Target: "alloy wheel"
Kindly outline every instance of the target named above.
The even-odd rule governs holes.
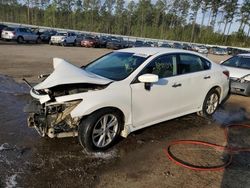
[[[115,138],[117,134],[118,130],[118,122],[117,117],[112,114],[105,114],[98,120],[93,129],[92,134],[92,138],[93,144],[97,147],[101,148],[106,146],[112,142]]]

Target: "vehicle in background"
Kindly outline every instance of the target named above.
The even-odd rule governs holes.
[[[2,24],[0,24],[0,37],[1,39],[1,34],[3,29],[9,26]]]
[[[183,49],[183,45],[179,43],[175,42],[175,44],[174,42],[172,47],[176,49]]]
[[[67,46],[71,44],[71,45],[75,45],[76,41],[76,34],[73,32],[58,32],[55,36],[51,36],[51,38],[49,42],[50,45],[57,44],[64,46]]]
[[[227,49],[227,54],[229,55],[233,55],[234,56],[240,54],[246,53],[250,53],[249,51],[241,49],[229,47]]]
[[[144,42],[139,40],[136,40],[133,46],[134,47],[143,47],[144,46]]]
[[[124,41],[122,37],[109,37],[108,40],[106,47],[106,48],[111,49],[117,50],[120,49],[124,48]]]
[[[163,43],[159,45],[159,47],[170,48],[171,48],[171,45],[167,43]]]
[[[204,54],[208,54],[208,49],[204,46],[198,46],[198,51],[196,52]]]
[[[57,33],[57,31],[53,30],[47,30],[43,31],[40,35],[40,39],[41,37],[42,42],[46,43],[50,43],[49,42],[52,36],[55,36]]]
[[[102,48],[106,48],[106,47],[108,40],[108,36],[103,36],[103,35],[99,37],[99,46]]]
[[[31,42],[41,43],[41,38],[36,33],[32,32],[29,28],[19,27],[7,27],[2,30],[1,36],[3,39],[10,40],[16,40],[18,43]]]
[[[102,151],[106,150],[115,144],[119,136],[127,137],[132,132],[161,122],[197,112],[199,116],[211,117],[221,103],[227,98],[229,90],[229,72],[222,66],[213,62],[199,54],[190,51],[165,48],[157,48],[150,47],[146,48],[129,48],[112,52],[101,57],[86,66],[79,68],[59,58],[53,58],[54,71],[49,76],[31,89],[30,93],[33,99],[27,107],[25,111],[29,113],[28,120],[29,127],[35,128],[41,136],[53,138],[60,137],[70,137],[77,136],[80,143],[84,148],[90,151]]]
[[[95,47],[93,48],[99,47],[99,43],[98,38],[92,36],[88,36],[84,38],[81,42],[81,46],[86,47]]]
[[[75,42],[75,46],[81,46],[81,41],[85,39],[86,35],[87,34],[82,33],[78,33],[76,36]]]
[[[217,55],[227,55],[227,51],[225,49],[217,47],[214,47],[210,48],[210,53]]]
[[[240,54],[232,57],[221,63],[221,65],[225,66],[225,68],[229,70],[230,74],[231,86],[231,92],[234,93],[243,95],[248,96],[250,96],[250,53],[246,54]]]
[[[192,51],[192,47],[188,44],[187,43],[183,43],[183,48],[184,50],[188,50]]]

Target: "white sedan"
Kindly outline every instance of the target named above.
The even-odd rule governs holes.
[[[225,68],[229,70],[230,74],[231,82],[231,92],[234,93],[243,95],[248,96],[250,96],[250,54],[239,54],[237,55],[232,57],[221,63]]]
[[[28,125],[36,129],[41,136],[56,137],[61,137],[78,136],[80,142],[87,150],[94,151],[102,151],[111,147],[115,142],[119,136],[127,137],[132,132],[155,124],[161,122],[196,112],[200,115],[205,116],[211,116],[216,110],[219,104],[228,97],[229,89],[229,72],[220,65],[212,62],[208,59],[196,53],[183,50],[162,48],[132,48],[115,51],[103,56],[84,67],[79,68],[59,58],[54,58],[54,71],[43,81],[31,89],[30,93],[34,100],[31,103],[25,110],[30,113],[28,120]]]

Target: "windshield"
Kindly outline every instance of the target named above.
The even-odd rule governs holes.
[[[239,68],[250,69],[250,57],[243,57],[235,56],[227,60],[223,63],[222,64],[226,66],[234,67]]]
[[[147,58],[147,57],[134,54],[135,53],[119,52],[113,52],[111,53],[106,55],[97,60],[85,67],[85,70],[109,79],[117,81],[125,79],[127,77],[144,62]]]
[[[66,36],[68,34],[66,33],[57,33],[56,36]]]

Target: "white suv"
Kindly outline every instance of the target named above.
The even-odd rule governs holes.
[[[52,36],[49,42],[50,45],[57,44],[59,44],[63,46],[67,46],[67,45],[71,44],[75,45],[76,43],[76,34],[73,32],[60,32],[58,33],[54,36]]]

